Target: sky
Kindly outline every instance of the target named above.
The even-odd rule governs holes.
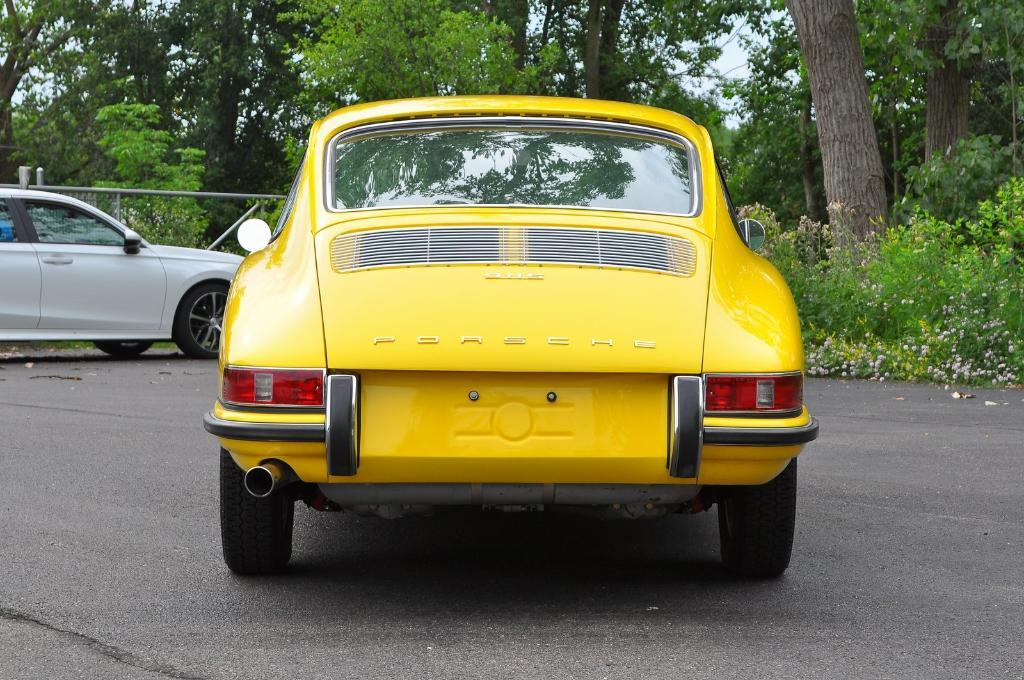
[[[750,31],[744,25],[736,29],[720,44],[722,51],[721,55],[714,63],[713,69],[721,76],[733,79],[743,79],[750,75],[750,70],[746,52],[742,44],[741,37],[750,38]],[[726,115],[725,122],[728,127],[735,128],[739,125],[740,119],[732,113]],[[706,91],[714,88],[717,84],[711,80],[705,80],[700,85]]]

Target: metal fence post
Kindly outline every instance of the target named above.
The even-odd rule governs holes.
[[[121,221],[121,193],[114,193],[114,204],[113,208],[114,212],[114,216],[116,220]]]

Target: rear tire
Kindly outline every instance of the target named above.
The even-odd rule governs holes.
[[[183,353],[190,357],[200,359],[216,359],[218,355],[228,288],[225,284],[212,282],[199,285],[188,292],[181,300],[176,311],[173,329],[173,339]]]
[[[112,356],[123,357],[137,356],[151,347],[153,343],[142,341],[97,341],[93,343],[98,349]]]
[[[264,498],[257,498],[246,492],[243,480],[244,474],[226,450],[220,449],[220,516],[223,554],[226,565],[235,573],[245,575],[260,575],[278,573],[284,569],[291,556],[294,507],[294,498],[279,490]]]
[[[794,458],[775,479],[763,485],[731,488],[723,492],[718,501],[718,514],[722,561],[728,569],[742,576],[758,578],[772,578],[780,576],[790,564],[795,527],[797,480],[797,462]]]

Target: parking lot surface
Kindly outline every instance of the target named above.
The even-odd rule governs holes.
[[[90,352],[17,356],[0,360],[0,556],[0,678],[852,678],[1024,678],[1024,391],[970,390],[976,398],[955,399],[942,387],[810,380],[806,398],[823,432],[800,460],[798,527],[792,566],[780,581],[750,582],[728,576],[718,565],[716,512],[651,521],[605,521],[548,514],[464,514],[389,521],[297,509],[293,568],[281,577],[250,579],[233,576],[221,563],[216,494],[217,448],[200,424],[216,390],[216,363],[189,361],[169,351],[153,351],[133,360],[112,360]]]

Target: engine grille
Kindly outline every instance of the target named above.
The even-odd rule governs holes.
[[[538,264],[557,263],[591,267],[637,269],[690,277],[696,269],[696,252],[692,242],[684,238],[637,232],[576,228],[492,227],[426,227],[418,228],[382,230],[338,235],[331,243],[331,265],[336,272],[345,272],[389,266],[423,266],[468,263],[493,264]]]

